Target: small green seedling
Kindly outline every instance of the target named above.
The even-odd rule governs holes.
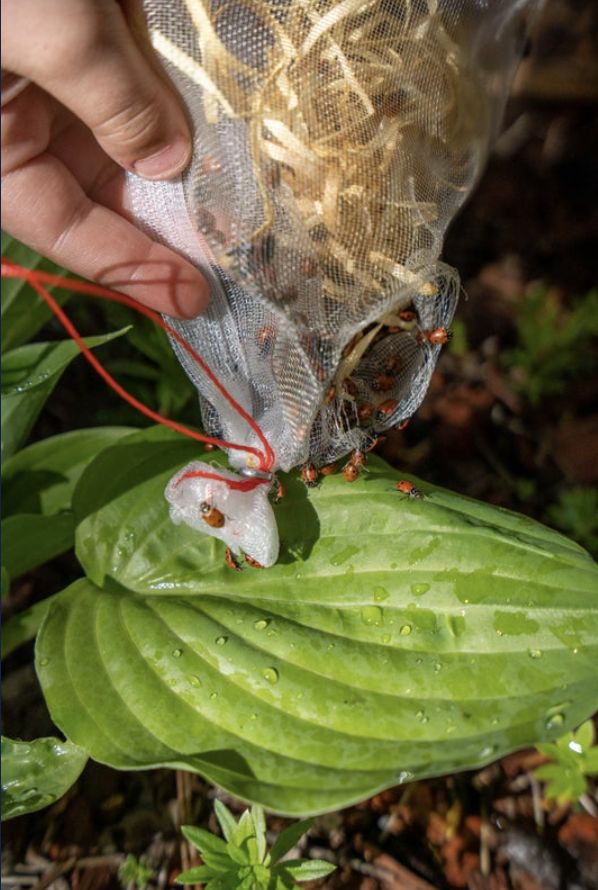
[[[150,880],[154,874],[154,869],[147,865],[147,860],[144,856],[138,860],[136,856],[129,854],[119,867],[118,874],[122,887],[127,889],[144,890]]]
[[[287,890],[295,885],[296,881],[315,880],[332,872],[336,866],[321,860],[299,859],[280,861],[311,826],[313,820],[297,822],[281,832],[269,852],[266,851],[266,828],[263,808],[256,805],[244,812],[238,823],[225,805],[221,801],[215,800],[215,811],[225,839],[216,836],[205,830],[191,826],[183,826],[182,831],[186,839],[199,850],[204,864],[187,870],[178,876],[177,882],[185,884],[205,884],[205,890]]]
[[[544,797],[556,801],[559,805],[579,801],[588,791],[588,777],[598,776],[598,746],[594,745],[595,732],[592,720],[587,720],[574,732],[569,732],[554,742],[540,744],[536,746],[538,751],[553,761],[539,766],[534,772],[536,778],[547,783]]]

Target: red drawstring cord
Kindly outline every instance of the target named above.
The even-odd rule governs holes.
[[[224,449],[234,449],[253,454],[259,459],[259,471],[269,473],[274,465],[275,455],[268,441],[257,423],[228,392],[193,348],[155,311],[129,297],[101,286],[75,280],[38,270],[34,271],[18,265],[3,257],[1,265],[1,277],[21,278],[27,281],[48,304],[88,361],[111,388],[122,398],[147,417],[176,431],[202,442],[215,445]],[[110,300],[130,307],[149,318],[173,337],[198,364],[234,409],[248,424],[258,437],[264,447],[263,452],[256,448],[213,438],[196,432],[181,424],[168,420],[141,403],[114,380],[83,342],[81,336],[58,304],[43,286],[41,282]],[[239,483],[226,482],[232,487],[247,491],[268,480],[257,478],[251,478]],[[198,472],[188,475],[205,475],[209,478],[222,478]]]

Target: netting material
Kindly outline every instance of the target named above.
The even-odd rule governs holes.
[[[130,178],[136,215],[153,233],[201,266],[211,284],[211,303],[202,317],[173,325],[206,361],[220,382],[256,421],[275,451],[274,469],[286,470],[309,461],[320,467],[356,448],[365,448],[375,434],[403,423],[420,405],[456,306],[460,286],[456,271],[439,261],[445,229],[477,180],[495,135],[528,22],[540,0],[228,0],[144,0],[148,32],[189,112],[196,142],[192,164],[181,181],[157,184]],[[182,364],[198,389],[204,425],[212,436],[257,447],[256,436],[198,366],[174,344]],[[230,452],[233,466],[253,464],[244,454]]]

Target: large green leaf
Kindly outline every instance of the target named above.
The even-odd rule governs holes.
[[[44,439],[21,450],[3,464],[1,473],[2,481],[2,514],[4,518],[19,513],[38,513],[48,516],[70,509],[73,490],[86,466],[100,451],[120,438],[133,432],[131,427],[106,426],[72,431]]]
[[[82,771],[88,759],[86,753],[69,742],[62,742],[55,738],[43,738],[30,742],[11,740],[3,736],[1,741],[2,753],[2,820],[44,808],[54,802],[64,794],[76,780]]]
[[[162,492],[170,475],[196,454],[196,446],[159,429],[129,437],[101,453],[84,474],[74,495],[78,518],[77,553],[90,579],[77,582],[55,599],[37,640],[37,668],[53,718],[66,736],[97,759],[122,769],[174,764],[196,770],[238,796],[289,814],[307,814],[343,806],[403,780],[478,767],[512,750],[557,737],[598,709],[598,567],[581,548],[554,532],[526,518],[421,483],[428,496],[419,501],[403,497],[394,489],[395,473],[376,457],[354,485],[334,476],[309,492],[294,478],[286,479],[287,497],[277,509],[282,543],[281,559],[273,569],[233,572],[224,565],[221,544],[186,527],[171,525]]]
[[[11,350],[2,356],[2,462],[11,457],[24,443],[40,412],[67,366],[81,351],[72,339],[56,342],[27,344]],[[109,334],[86,338],[84,342],[90,348],[101,345],[126,333],[128,328]]]

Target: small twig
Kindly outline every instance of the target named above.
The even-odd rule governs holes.
[[[33,886],[32,890],[44,890],[54,881],[71,870],[77,863],[77,856],[72,856],[62,861],[57,863],[49,869],[46,873],[42,875],[38,882]]]

